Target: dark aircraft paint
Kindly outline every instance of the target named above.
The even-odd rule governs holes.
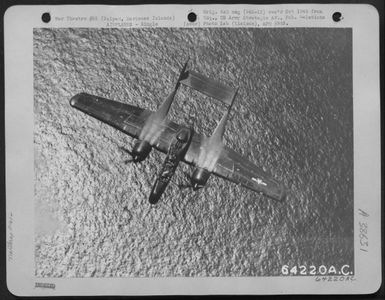
[[[132,158],[133,162],[140,162],[147,158],[147,157],[151,151],[152,148],[150,144],[146,141],[138,140],[135,144],[132,150]]]
[[[211,174],[212,173],[203,168],[196,168],[193,173],[191,177],[191,184],[193,189],[196,190],[197,190],[205,186]]]
[[[352,69],[352,28],[35,28],[33,48],[34,60],[34,174],[35,192],[33,201],[36,208],[35,252],[35,275],[44,278],[59,277],[64,279],[73,277],[112,278],[146,277],[161,278],[270,277],[281,276],[282,265],[296,261],[310,265],[347,263],[354,267],[354,177]],[[160,200],[168,200],[155,209],[145,205],[152,187],[147,184],[156,177],[148,170],[160,170],[159,157],[167,156],[154,151],[141,166],[120,164],[124,156],[117,145],[130,144],[133,139],[123,133],[76,112],[67,102],[68,95],[83,90],[140,107],[156,109],[168,94],[177,75],[179,65],[187,56],[191,56],[191,65],[204,74],[240,86],[239,100],[235,104],[231,120],[225,134],[225,144],[236,151],[240,151],[256,164],[270,170],[290,188],[286,201],[278,203],[212,175],[208,181],[210,187],[199,193],[169,187]],[[191,91],[187,87],[181,90],[171,108],[169,118],[179,124],[189,124],[194,114],[194,128],[208,137],[223,114],[223,106]],[[171,180],[185,183],[184,173],[177,171]]]
[[[182,159],[187,151],[190,144],[193,133],[194,132],[190,129],[183,128],[176,134],[169,148],[167,155],[157,179],[153,187],[148,201],[152,204],[156,204],[165,190],[175,172],[176,169],[179,163]]]

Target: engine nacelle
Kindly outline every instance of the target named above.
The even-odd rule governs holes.
[[[140,162],[147,158],[152,148],[150,144],[146,141],[138,140],[135,144],[133,148],[131,153],[133,162]]]
[[[212,173],[207,170],[199,167],[195,169],[191,177],[191,184],[194,190],[197,190],[205,186],[211,174]]]

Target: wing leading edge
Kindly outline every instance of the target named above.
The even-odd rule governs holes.
[[[134,138],[139,138],[142,130],[148,120],[151,122],[152,111],[144,109],[138,107],[123,103],[84,93],[80,93],[70,99],[70,105],[75,108],[129,135]],[[151,146],[164,153],[167,153],[172,138],[183,126],[167,120],[165,120],[157,125],[153,137],[150,141]]]
[[[283,185],[277,181],[270,175],[233,150],[227,147],[224,147],[221,152],[218,159],[215,164],[212,174],[237,184],[240,184],[244,187],[267,196],[275,200],[282,201],[286,198],[286,191]],[[183,160],[187,164],[199,167],[199,158],[201,151],[205,151],[201,147],[203,138],[201,134],[195,133],[189,148]]]
[[[144,109],[127,104],[95,96],[84,93],[80,93],[71,98],[70,102],[71,106],[125,133],[135,138],[139,138],[141,132],[144,125],[152,112]],[[283,186],[262,170],[234,151],[224,146],[212,173],[218,176],[257,192],[261,193],[276,200],[283,200],[285,197],[285,190]],[[171,139],[180,128],[185,127],[170,121],[159,125],[157,137],[151,145],[161,152],[166,153]],[[198,164],[201,145],[203,138],[200,134],[194,133],[192,141],[183,161],[188,164],[196,166]]]
[[[151,113],[151,111],[147,110],[127,104],[84,93],[80,93],[70,99],[70,105],[75,108],[107,124],[135,138],[138,138],[143,127],[147,119]]]

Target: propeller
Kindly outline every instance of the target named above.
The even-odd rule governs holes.
[[[189,184],[179,184],[177,185],[180,190],[181,188],[181,190],[190,188],[191,189],[194,191],[198,191],[202,189],[204,187],[202,186],[196,186],[194,187],[193,185]]]
[[[185,177],[188,181],[188,183],[180,184],[175,184],[177,185],[179,189],[185,189],[190,188],[194,190],[195,191],[199,190],[203,188],[203,186],[195,186],[191,184],[190,180],[191,176],[187,172],[183,172],[185,176]]]
[[[188,183],[176,183],[172,181],[171,180],[171,184],[172,184],[179,188],[180,189],[192,188],[192,186],[190,182],[189,183],[190,178],[190,174],[188,172],[184,171],[183,172],[184,176],[187,182]]]
[[[120,146],[119,149],[124,152],[130,155],[131,157],[131,159],[124,160],[123,163],[127,165],[128,164],[132,162],[134,162],[133,154],[132,151],[129,150],[125,148]]]
[[[182,190],[183,189],[192,188],[192,185],[190,184],[178,184],[178,186],[177,184],[178,188]]]
[[[133,156],[133,155],[132,151],[129,150],[121,146],[120,145],[119,149],[132,156]]]

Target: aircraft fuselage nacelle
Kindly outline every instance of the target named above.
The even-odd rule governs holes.
[[[191,184],[194,190],[196,190],[205,186],[211,174],[211,172],[203,168],[199,168],[199,167],[195,169],[191,177]]]
[[[133,149],[132,150],[132,158],[133,162],[140,162],[147,158],[147,157],[151,151],[152,148],[149,142],[141,140],[138,140],[134,145]]]
[[[150,195],[149,200],[151,204],[156,204],[165,190],[175,172],[178,165],[186,153],[191,142],[193,131],[190,129],[181,129],[175,136],[172,141],[169,148],[166,158],[163,164],[158,177],[153,187]]]

